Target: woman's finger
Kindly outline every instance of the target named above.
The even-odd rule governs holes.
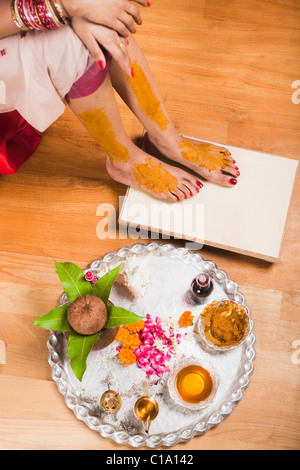
[[[130,3],[128,3],[128,4],[125,11],[133,18],[136,23],[140,25],[142,22],[142,20],[140,12],[138,8],[134,5]]]
[[[121,22],[126,26],[127,30],[131,32],[131,33],[135,33],[136,29],[133,19],[131,16],[124,12],[120,14],[118,19]]]
[[[127,37],[130,31],[128,29],[124,23],[119,20],[116,20],[113,24],[112,29],[117,32],[120,36],[125,37]]]
[[[141,5],[146,7],[150,7],[151,5],[151,3],[149,1],[145,0],[130,0],[140,4]]]
[[[114,44],[112,47],[111,55],[116,61],[127,75],[131,76],[131,63],[127,46],[126,42],[123,38],[117,37],[116,38]]]
[[[124,38],[119,37],[117,33],[111,31],[111,34],[106,34],[105,36],[99,35],[95,35],[98,42],[111,54],[114,59],[120,66],[125,73],[130,76],[131,74],[131,64],[130,60],[127,46],[126,41]]]
[[[82,41],[91,54],[94,59],[102,70],[105,69],[106,65],[106,61],[105,56],[100,47],[96,39],[92,34],[88,35],[84,34],[86,35],[81,35],[80,37]]]

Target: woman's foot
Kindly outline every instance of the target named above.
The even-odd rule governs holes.
[[[165,157],[185,166],[205,179],[226,187],[232,187],[236,185],[237,179],[240,174],[239,170],[229,151],[224,148],[204,142],[196,142],[182,137],[177,133],[171,137],[166,134],[163,141],[159,141],[152,137],[147,133],[144,139],[144,149],[151,154],[159,157]]]
[[[135,153],[128,161],[117,162],[112,155],[106,155],[106,167],[109,174],[114,180],[129,186],[145,190],[154,196],[161,199],[175,201],[183,200],[197,194],[203,185],[196,177],[180,169],[159,161],[159,160],[141,151]]]

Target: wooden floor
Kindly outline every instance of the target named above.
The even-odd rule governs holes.
[[[0,416],[0,449],[127,449],[99,436],[76,418],[66,406],[52,379],[47,361],[46,332],[32,325],[32,320],[48,311],[57,304],[62,289],[54,270],[52,259],[73,261],[84,268],[93,260],[124,245],[133,245],[136,240],[98,240],[96,230],[100,217],[95,214],[100,203],[113,204],[118,212],[120,196],[125,194],[126,187],[111,181],[104,167],[103,153],[72,114],[68,111],[46,131],[39,149],[16,175],[0,178]],[[191,136],[297,159],[300,146],[300,105],[292,102],[293,82],[300,79],[300,5],[298,0],[151,0],[152,7],[143,11],[143,26],[138,28],[136,37],[145,52],[168,110],[180,132]],[[228,419],[208,433],[173,449],[300,449],[300,437],[300,175],[298,175],[289,213],[280,262],[274,265],[252,258],[204,247],[202,254],[213,261],[240,285],[253,314],[257,339],[255,369],[244,398]],[[141,135],[142,127],[118,99],[126,128],[132,139]]]

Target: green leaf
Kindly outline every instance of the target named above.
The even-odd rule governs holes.
[[[120,265],[110,271],[104,275],[94,284],[93,289],[93,295],[95,295],[101,298],[105,304],[107,304],[113,284],[120,271],[122,264],[120,264]]]
[[[92,294],[92,287],[90,283],[86,280],[83,271],[76,265],[70,262],[60,263],[54,260],[56,268],[56,271],[62,284],[64,290],[67,296],[69,301],[72,302],[78,297]]]
[[[51,310],[48,314],[40,317],[32,322],[34,324],[42,328],[63,332],[71,329],[67,321],[67,311],[70,304],[66,304]]]
[[[132,312],[125,309],[121,307],[113,306],[109,306],[107,307],[108,315],[108,320],[105,326],[105,328],[111,328],[117,326],[128,324],[131,324],[143,319],[143,317],[141,317]]]
[[[78,380],[81,381],[87,366],[86,361],[89,354],[95,342],[99,339],[101,332],[99,332],[93,335],[84,336],[79,334],[72,329],[68,341],[68,353],[71,361],[70,364],[73,371]]]

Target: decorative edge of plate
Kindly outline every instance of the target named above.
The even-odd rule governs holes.
[[[221,405],[218,410],[208,417],[206,421],[199,421],[192,427],[188,427],[167,435],[155,434],[149,436],[138,434],[131,436],[125,431],[116,430],[112,424],[101,424],[99,417],[88,414],[92,411],[86,405],[82,404],[71,388],[66,379],[66,374],[61,364],[61,357],[56,348],[59,342],[58,337],[63,334],[51,330],[47,343],[49,352],[48,361],[51,367],[52,378],[56,383],[58,390],[64,397],[65,402],[79,420],[84,421],[89,428],[99,433],[102,437],[109,438],[118,444],[127,445],[137,448],[144,446],[151,448],[162,446],[171,447],[180,442],[189,442],[193,437],[203,435],[209,430],[217,426],[232,413],[235,407],[243,398],[245,389],[250,385],[250,377],[254,370],[253,362],[256,357],[254,346],[256,338],[253,332],[254,328],[254,322],[251,317],[251,331],[246,339],[247,347],[245,354],[247,359],[243,364],[244,373],[239,379],[239,386],[231,395],[231,400]],[[154,241],[147,244],[138,243],[130,247],[124,246],[116,252],[109,252],[101,259],[94,260],[87,269],[94,270],[99,270],[102,265],[106,265],[107,270],[112,269],[107,265],[115,263],[118,258],[123,259],[132,254],[142,254],[145,249],[149,251],[168,255],[177,258],[184,258],[184,262],[200,263],[208,271],[214,273],[218,281],[222,283],[225,291],[236,301],[245,306],[250,317],[252,313],[245,303],[245,298],[238,290],[238,284],[230,280],[226,272],[218,269],[215,263],[206,259],[201,255],[184,248],[177,248],[170,244],[159,244]],[[66,296],[64,292],[61,296],[61,303],[66,303]]]

